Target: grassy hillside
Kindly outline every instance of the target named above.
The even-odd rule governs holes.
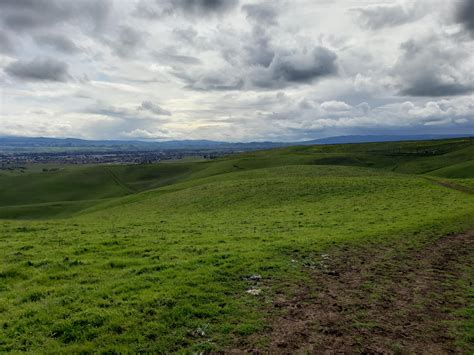
[[[449,178],[474,178],[474,160],[470,160],[456,164],[449,165],[446,167],[432,171],[428,174],[435,176]]]
[[[161,352],[221,350],[244,343],[268,327],[266,305],[295,290],[296,285],[311,281],[307,271],[320,268],[327,255],[368,246],[375,256],[396,241],[403,244],[394,255],[399,257],[443,235],[474,227],[474,195],[438,184],[422,176],[391,172],[402,166],[415,170],[412,143],[401,144],[405,150],[392,161],[388,153],[398,149],[395,143],[351,147],[343,146],[290,148],[245,154],[209,162],[142,166],[90,167],[21,176],[36,178],[36,185],[27,185],[27,180],[18,180],[16,185],[5,177],[11,191],[1,190],[2,214],[37,220],[0,219],[0,351],[66,352],[75,351],[146,351]],[[470,155],[470,146],[462,142],[435,143],[446,154]],[[56,201],[72,200],[70,210],[53,209]],[[335,166],[331,163],[377,166],[381,169],[354,166]],[[464,338],[473,335],[464,330],[457,339],[467,346]],[[354,307],[350,312],[362,316],[368,311]],[[463,289],[458,284],[455,297],[464,298]],[[260,296],[251,295],[248,290],[259,290]],[[420,171],[427,166],[424,153]]]
[[[293,147],[247,153],[209,161],[201,162],[164,163],[148,165],[92,166],[64,166],[57,170],[44,172],[33,167],[24,174],[16,174],[0,173],[0,218],[34,218],[50,216],[66,216],[96,204],[105,199],[123,196],[179,182],[234,172],[290,165],[335,165],[368,167],[413,174],[428,174],[442,177],[457,178],[474,178],[472,163],[474,155],[473,139],[457,139],[450,140],[419,142],[396,142],[340,145]]]

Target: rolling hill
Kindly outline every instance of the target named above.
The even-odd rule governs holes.
[[[428,341],[433,351],[472,349],[473,304],[468,302],[474,250],[471,236],[445,242],[444,237],[474,228],[474,195],[454,187],[472,185],[474,148],[471,138],[434,141],[288,147],[240,154],[210,161],[121,166],[60,167],[59,171],[33,171],[20,175],[8,172],[0,173],[0,296],[0,351],[61,352],[107,351],[182,352],[301,350],[336,341],[353,342],[353,349],[370,352],[372,344],[385,351],[423,351]],[[414,335],[398,342],[396,330],[404,327],[403,319],[417,329]],[[434,300],[445,307],[442,313],[432,312]],[[403,311],[396,307],[402,301],[407,302]],[[297,313],[311,308],[311,315]],[[302,329],[311,329],[307,335],[301,335]],[[337,289],[338,281],[348,289]],[[306,348],[291,348],[302,343]],[[377,338],[367,336],[376,332]]]
[[[300,146],[245,153],[210,161],[165,163],[145,165],[62,166],[58,169],[34,170],[30,173],[18,175],[0,171],[0,217],[32,217],[58,213],[65,215],[93,205],[104,199],[123,196],[179,182],[234,172],[291,165],[334,165],[368,167],[402,173],[421,174],[453,178],[474,178],[471,167],[474,154],[474,146],[472,138],[419,142],[404,142],[372,143],[349,145]]]

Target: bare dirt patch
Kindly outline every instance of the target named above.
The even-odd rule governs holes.
[[[284,353],[418,353],[462,353],[456,344],[454,325],[458,319],[454,311],[466,305],[466,297],[459,297],[459,291],[456,287],[457,280],[468,277],[464,267],[474,260],[474,231],[469,233],[450,235],[425,244],[422,248],[406,245],[402,248],[398,245],[353,250],[348,248],[321,257],[314,266],[306,269],[310,274],[310,281],[297,287],[296,292],[289,298],[283,289],[271,303],[268,310],[271,325],[267,331],[252,338],[237,351]]]

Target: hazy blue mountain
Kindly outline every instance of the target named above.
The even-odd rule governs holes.
[[[71,138],[62,139],[56,138],[34,137],[0,137],[0,151],[42,151],[47,150],[56,151],[67,150],[108,151],[169,150],[200,150],[239,151],[269,149],[279,147],[299,145],[328,144],[360,143],[375,142],[441,139],[471,136],[474,136],[474,134],[458,135],[357,135],[330,137],[321,139],[299,142],[253,142],[237,143],[203,140],[182,140],[160,141],[120,140],[87,140]]]
[[[359,143],[381,142],[400,141],[423,140],[448,139],[450,138],[467,137],[474,136],[474,134],[445,135],[425,135],[419,134],[421,135],[355,135],[341,136],[331,137],[308,141],[302,142],[302,144],[336,144]]]

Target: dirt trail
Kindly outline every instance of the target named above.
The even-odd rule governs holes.
[[[425,177],[425,179],[433,183],[444,187],[463,192],[469,194],[474,194],[474,189],[468,186],[457,184],[451,181],[435,179],[430,177]]]
[[[285,299],[285,292],[281,292],[269,307],[271,326],[269,330],[254,337],[238,351],[281,353],[395,353],[409,353],[442,354],[463,352],[456,347],[453,332],[454,311],[465,305],[466,297],[457,297],[452,287],[459,278],[464,276],[462,265],[470,265],[474,259],[474,231],[465,234],[450,235],[425,245],[421,250],[405,244],[405,251],[400,251],[400,245],[378,248],[352,250],[346,249],[327,256],[323,255],[316,268],[310,269],[311,281],[299,286],[294,296]]]

